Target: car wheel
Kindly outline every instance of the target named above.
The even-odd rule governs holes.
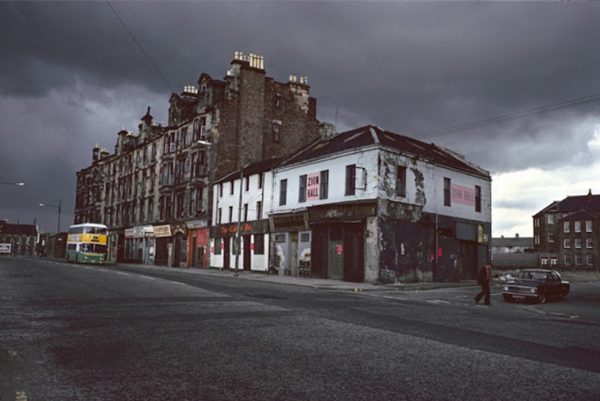
[[[542,293],[538,295],[537,301],[539,304],[543,304],[546,303],[546,296]]]
[[[504,301],[509,303],[513,301],[512,296],[505,294],[503,294]]]

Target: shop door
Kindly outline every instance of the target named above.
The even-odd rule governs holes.
[[[319,276],[327,279],[328,251],[328,232],[326,226],[316,225],[313,228],[311,244],[311,272],[313,276]]]
[[[329,226],[329,249],[328,256],[329,260],[328,267],[328,277],[335,280],[342,280],[344,277],[344,253],[343,230],[343,226],[339,224]]]
[[[251,269],[251,236],[249,235],[245,235],[241,238],[243,238],[243,270],[248,271],[252,270]]]
[[[192,240],[190,244],[192,253],[192,259],[191,257],[192,263],[192,267],[197,268],[198,268],[198,256],[196,242],[196,236],[192,236]]]
[[[363,229],[362,225],[347,225],[345,228],[343,247],[344,275],[344,280],[355,282],[364,282],[364,277],[363,234],[362,236]]]
[[[476,279],[478,270],[477,265],[477,245],[475,242],[461,241],[462,270],[461,273],[462,279],[468,280],[471,279]]]
[[[223,240],[224,247],[223,250],[223,268],[225,269],[229,269],[230,267],[230,257],[231,259],[230,244],[231,244],[230,237],[224,237]]]

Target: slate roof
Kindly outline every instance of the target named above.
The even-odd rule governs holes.
[[[262,172],[269,171],[278,165],[282,160],[282,158],[273,158],[251,163],[247,165],[243,168],[243,172],[244,176],[248,176]],[[216,184],[233,180],[238,179],[240,175],[240,169],[237,169],[228,173],[224,176],[216,180],[215,183]]]
[[[457,154],[449,150],[431,143],[427,143],[373,126],[369,125],[341,133],[329,138],[316,140],[284,161],[281,165],[286,166],[348,150],[371,146],[381,146],[395,149],[408,154],[417,156],[430,162],[457,170],[489,179],[489,172],[464,160]]]
[[[37,228],[35,225],[21,224],[16,224],[0,222],[0,234],[5,235],[15,235],[36,236],[37,234]]]
[[[568,215],[561,220],[566,221],[574,221],[587,220],[591,220],[595,219],[595,216],[585,210],[581,210],[576,212],[575,212]]]
[[[561,201],[555,201],[533,216],[534,217],[548,212],[565,213],[575,212],[583,210],[590,212],[600,212],[600,195],[592,195],[591,192],[586,195],[578,196],[569,196]]]
[[[491,247],[515,247],[532,248],[534,242],[532,237],[493,237],[491,243]]]

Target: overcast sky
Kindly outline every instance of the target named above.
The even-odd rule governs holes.
[[[0,182],[25,181],[26,187],[0,186],[0,217],[29,224],[35,218],[43,231],[56,231],[57,209],[37,207],[40,202],[63,204],[62,229],[72,223],[76,171],[90,164],[93,144],[113,149],[119,129],[135,130],[148,105],[157,120],[166,121],[169,94],[195,82],[203,71],[218,79],[224,76],[234,51],[254,52],[264,56],[267,75],[284,82],[290,74],[308,76],[312,95],[317,98],[319,120],[334,122],[337,111],[338,130],[370,124],[451,148],[493,174],[493,235],[532,235],[531,216],[551,202],[569,196],[600,192],[600,3],[312,2],[171,3],[112,2],[114,8],[169,83],[162,79],[105,3],[4,3],[0,4]],[[595,95],[599,100],[569,105],[553,112],[535,113],[463,130],[431,132],[443,128]]]

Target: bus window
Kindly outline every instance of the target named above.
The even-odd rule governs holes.
[[[80,245],[80,252],[90,252],[91,250],[91,245],[89,244],[83,243],[81,244]]]
[[[98,253],[106,253],[107,251],[107,247],[106,245],[94,244],[93,246],[92,244],[93,250],[93,252]]]
[[[69,234],[82,234],[84,231],[84,227],[73,227],[69,229]]]
[[[69,243],[71,244],[67,244],[67,250],[70,251],[77,251],[77,244],[75,244]]]

